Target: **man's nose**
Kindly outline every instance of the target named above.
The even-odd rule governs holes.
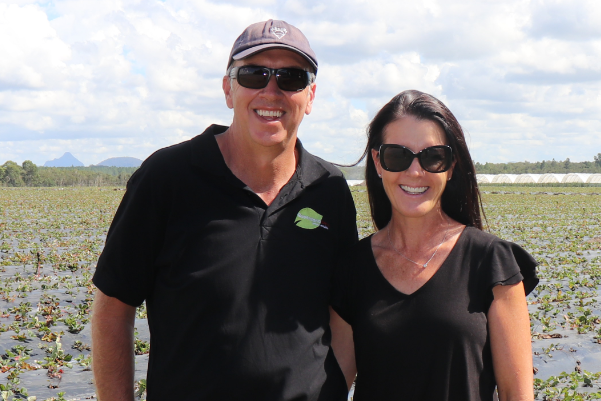
[[[266,86],[266,87],[262,89],[267,92],[274,92],[280,94],[281,94],[281,90],[277,84],[277,79],[275,74],[272,74]]]

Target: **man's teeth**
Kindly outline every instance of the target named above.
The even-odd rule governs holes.
[[[413,187],[402,185],[401,186],[401,187],[404,191],[417,194],[425,192],[428,188],[429,187]]]
[[[282,111],[270,110],[256,110],[257,114],[263,117],[273,117],[278,118],[282,116],[283,114],[283,112]]]

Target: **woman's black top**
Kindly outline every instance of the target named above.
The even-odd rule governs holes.
[[[446,260],[432,278],[410,296],[399,292],[387,281],[377,266],[371,246],[371,236],[360,241],[339,265],[334,279],[332,306],[353,328],[357,369],[358,373],[354,401],[390,400],[431,401],[454,400],[468,401],[492,400],[496,384],[494,376],[487,324],[487,313],[493,299],[492,288],[497,285],[510,285],[523,281],[527,294],[539,283],[535,271],[536,261],[518,245],[471,227],[466,227]]]

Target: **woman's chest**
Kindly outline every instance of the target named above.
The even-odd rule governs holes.
[[[486,313],[488,309],[477,272],[471,266],[459,263],[450,263],[441,267],[438,272],[412,294],[408,295],[401,293],[385,280],[384,276],[375,274],[371,277],[364,277],[365,290],[358,303],[353,327],[356,345],[367,344],[370,350],[381,349],[384,354],[388,350],[405,347],[409,344],[463,341],[468,338],[479,343],[485,343],[487,336],[487,318]]]

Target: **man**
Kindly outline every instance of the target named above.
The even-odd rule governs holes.
[[[342,174],[326,162],[309,154],[297,139],[297,129],[304,115],[311,113],[316,87],[317,58],[304,35],[287,22],[270,20],[249,26],[233,45],[223,86],[227,106],[235,111],[231,127],[213,125],[194,139],[160,150],[147,159],[129,181],[127,191],[112,224],[93,280],[98,288],[93,311],[93,359],[97,393],[101,401],[133,400],[133,327],[136,307],[146,300],[151,341],[148,371],[148,400],[346,400],[346,384],[330,348],[328,321],[329,280],[338,253],[356,240],[355,208]]]

